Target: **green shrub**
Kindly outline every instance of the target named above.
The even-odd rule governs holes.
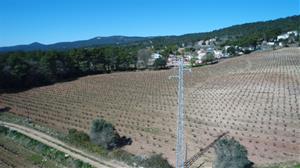
[[[77,131],[76,129],[70,129],[68,133],[68,137],[67,137],[70,142],[70,143],[77,144],[81,144],[85,142],[89,142],[90,140],[89,136],[85,133],[81,131]]]
[[[32,154],[34,155],[31,155],[29,159],[34,165],[38,165],[42,164],[43,160],[43,157],[39,155],[36,154]]]
[[[89,136],[85,133],[81,131],[77,131],[76,129],[70,129],[67,136],[63,139],[65,140],[73,145],[82,149],[85,149],[89,151],[90,152],[99,154],[101,156],[107,156],[108,154],[108,150],[101,146],[97,145],[93,143],[92,142]]]
[[[79,160],[74,160],[73,163],[72,167],[75,168],[92,168],[92,166]]]
[[[137,159],[138,157],[126,151],[120,149],[116,149],[114,150],[109,153],[109,157],[113,159],[127,163],[129,165],[133,166],[133,163],[138,163]]]
[[[230,47],[227,49],[227,53],[228,53],[232,56],[236,55],[236,49],[234,47]]]
[[[152,155],[152,156],[146,159],[142,162],[141,166],[148,168],[172,168],[172,167],[165,158],[163,158],[161,154],[155,154],[157,155]]]
[[[8,133],[9,129],[7,127],[1,126],[0,127],[0,134],[2,134],[6,135]]]
[[[250,160],[249,162],[247,155],[247,151],[244,146],[243,146],[237,141],[233,139],[222,139],[217,142],[215,146],[216,158],[213,163],[213,167],[216,168],[251,168],[253,164]]]
[[[102,119],[100,120],[98,119],[93,121],[90,133],[90,138],[93,143],[103,147],[106,149],[112,149],[118,146],[118,141],[120,138],[119,134],[115,131],[115,129],[111,123],[109,123]]]

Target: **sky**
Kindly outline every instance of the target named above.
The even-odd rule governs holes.
[[[89,39],[98,36],[108,36],[115,35],[138,36],[179,35],[188,33],[205,32],[238,24],[257,21],[263,21],[300,14],[300,0],[0,0],[0,46],[8,46],[22,44],[29,44],[33,42],[39,42],[45,44],[49,44],[57,42],[81,40]]]

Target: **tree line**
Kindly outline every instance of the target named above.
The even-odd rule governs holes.
[[[81,49],[74,49],[67,51],[40,51],[24,52],[20,51],[0,54],[0,88],[3,92],[4,89],[21,89],[50,84],[55,82],[91,74],[108,73],[115,71],[134,70],[137,59],[137,47],[101,47],[103,48]]]
[[[141,48],[144,46],[136,45],[131,46],[109,46],[94,48],[82,48],[65,51],[34,51],[26,52],[20,51],[4,53],[0,53],[0,91],[11,91],[20,90],[43,85],[52,84],[59,81],[64,81],[83,76],[94,74],[109,73],[115,71],[130,71],[138,69],[144,69],[149,68],[148,61],[151,57],[151,54],[157,51],[153,48]],[[165,67],[169,53],[172,53],[173,48],[165,47],[161,52],[162,58],[156,59],[151,68],[154,69],[161,69]],[[140,67],[138,66],[141,61],[144,66]]]

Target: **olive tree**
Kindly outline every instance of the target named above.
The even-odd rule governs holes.
[[[222,139],[218,141],[214,147],[216,154],[216,158],[213,163],[213,167],[216,168],[251,168],[253,164],[248,158],[247,155],[247,151],[244,146],[243,146],[237,141],[233,139]]]
[[[107,149],[111,149],[117,147],[120,137],[111,123],[109,123],[102,119],[97,119],[93,121],[90,132],[90,138],[92,142],[93,143],[97,145],[101,146]]]

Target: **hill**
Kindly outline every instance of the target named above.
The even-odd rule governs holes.
[[[183,43],[187,44],[195,42],[201,40],[217,37],[223,39],[224,43],[234,44],[238,44],[244,46],[250,45],[260,40],[264,39],[269,39],[273,38],[282,33],[293,30],[300,30],[300,15],[296,15],[288,17],[274,20],[242,24],[220,29],[209,32],[197,33],[193,33],[177,36],[168,36],[146,37],[134,37],[120,36],[100,37],[96,37],[88,40],[84,40],[71,42],[62,42],[48,45],[42,44],[36,42],[28,45],[20,45],[8,47],[0,47],[0,52],[18,51],[19,50],[23,51],[44,50],[66,50],[76,48],[93,47],[97,47],[111,45],[132,45],[147,46],[152,45],[158,48],[162,48],[167,45],[180,45]]]
[[[167,36],[157,37],[151,40],[156,45],[177,44],[181,44],[183,43],[187,44],[202,40],[208,39],[212,38],[217,37],[225,42],[229,43],[233,43],[242,46],[246,46],[256,42],[265,38],[267,40],[274,38],[278,35],[285,32],[295,30],[300,30],[300,15],[296,15],[288,17],[284,18],[281,18],[273,20],[256,22],[252,23],[248,23],[237,25],[232,26],[209,32],[201,33],[195,33],[187,34],[179,36]]]
[[[33,43],[28,45],[19,45],[7,47],[0,47],[0,52],[19,51],[29,51],[40,50],[44,51],[49,50],[67,50],[75,48],[93,47],[97,46],[112,45],[118,45],[127,44],[129,43],[141,41],[149,38],[144,37],[137,37],[117,36],[111,36],[107,37],[97,37],[90,39],[71,42],[61,42],[47,45],[36,42]]]

